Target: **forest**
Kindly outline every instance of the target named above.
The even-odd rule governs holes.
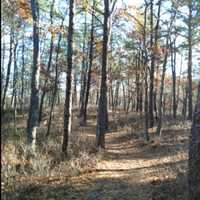
[[[6,200],[200,200],[200,0],[37,0],[1,0],[1,199]]]

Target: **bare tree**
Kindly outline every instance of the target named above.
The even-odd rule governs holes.
[[[83,123],[86,124],[87,116],[87,110],[89,95],[90,89],[91,75],[93,60],[93,54],[94,38],[94,14],[95,4],[95,0],[93,0],[92,13],[91,28],[90,37],[90,41],[89,58],[89,67],[87,77],[87,83],[86,88],[85,101],[84,106],[83,119]]]
[[[193,11],[192,0],[187,1],[189,2],[188,7],[189,11],[188,22],[188,88],[187,86],[188,92],[188,119],[192,120],[193,105],[192,104],[192,18],[193,20],[192,11]]]
[[[197,102],[193,117],[193,122],[192,126],[191,131],[189,146],[189,162],[188,181],[188,200],[198,200],[200,196],[200,85],[199,83],[198,91]]]
[[[47,68],[47,72],[49,72],[51,68],[52,59],[53,49],[53,39],[54,37],[52,33],[51,38],[50,45],[49,56]],[[41,122],[42,118],[43,105],[46,93],[45,89],[44,91],[43,89],[40,102],[39,117],[38,119],[39,123]],[[53,24],[53,11],[55,0],[53,0],[51,5],[50,14],[50,25],[52,28]],[[46,87],[47,83],[47,79],[45,79],[44,87]]]
[[[69,136],[71,131],[71,115],[72,97],[72,93],[71,89],[72,81],[72,75],[73,57],[73,26],[74,10],[73,12],[74,6],[74,0],[70,0],[69,5],[69,19],[68,36],[67,40],[68,38],[67,57],[67,67],[66,86],[66,92],[64,108],[64,129],[63,138],[62,151],[66,156],[67,154],[67,149],[69,140]]]
[[[58,75],[59,77],[58,70],[58,62],[60,47],[60,42],[61,44],[62,35],[60,31],[58,39],[57,50],[55,62],[55,74],[54,85],[52,99],[50,108],[50,112],[48,124],[46,136],[48,136],[50,132],[51,127],[51,123],[52,119],[53,111],[56,99],[58,86]],[[64,19],[62,19],[62,22],[60,28],[60,30],[63,26]]]
[[[35,148],[36,136],[38,124],[39,108],[39,86],[40,72],[39,53],[39,9],[37,0],[31,0],[31,6],[33,22],[33,63],[32,67],[31,84],[31,91],[30,104],[28,117],[27,128],[28,143],[32,147],[33,151]]]
[[[8,86],[10,78],[11,67],[13,54],[13,42],[14,44],[13,31],[11,27],[10,36],[10,43],[9,56],[7,68],[7,73],[6,77],[5,86],[4,88],[2,101],[1,108],[3,112],[4,109],[6,96],[8,88]]]
[[[107,115],[106,117],[107,111],[107,83],[106,85],[107,77],[107,61],[108,41],[108,27],[109,9],[109,5],[110,1],[108,0],[104,0],[104,17],[103,36],[103,42],[102,59],[102,63],[101,80],[100,95],[98,107],[97,123],[96,138],[96,144],[98,147],[105,148],[105,138],[106,126],[107,120],[106,122]]]
[[[176,12],[172,12],[171,17],[170,24],[168,30],[168,32],[166,38],[166,50],[163,64],[162,69],[162,74],[160,86],[160,95],[159,99],[158,114],[158,123],[156,133],[157,131],[157,135],[161,135],[162,121],[163,114],[162,110],[163,106],[163,96],[164,88],[164,84],[166,69],[168,55],[169,41],[172,28],[173,23],[176,16]]]

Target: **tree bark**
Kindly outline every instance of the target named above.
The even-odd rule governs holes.
[[[5,68],[4,70],[5,65],[4,67],[5,61],[5,57],[6,47],[4,39],[2,43],[1,54],[2,55],[1,62],[1,91],[3,91],[4,85],[3,87],[4,83],[4,77],[5,79],[4,75],[5,71],[4,73]],[[1,96],[1,102],[2,100],[2,94]]]
[[[191,130],[189,146],[189,158],[188,165],[189,169],[188,174],[188,200],[198,200],[200,196],[200,87],[199,87],[197,99],[197,102],[193,117],[193,122]]]
[[[187,87],[183,89],[183,95],[184,95],[186,96],[183,96],[183,102],[182,109],[182,113],[183,119],[186,119],[187,110],[188,100],[188,91]],[[185,90],[185,94],[184,94],[184,90]]]
[[[153,99],[154,83],[154,67],[155,59],[153,50],[154,46],[153,39],[154,39],[154,35],[153,20],[153,8],[154,0],[151,0],[150,3],[150,42],[151,52],[151,56],[150,73],[150,77],[149,94],[149,126],[150,128],[153,127],[154,123],[153,104]]]
[[[173,118],[176,119],[177,109],[176,93],[176,52],[175,39],[172,43],[171,41],[171,62],[172,78],[172,89],[173,105]]]
[[[13,49],[12,50],[13,46],[13,41],[14,43],[13,36],[13,31],[11,27],[10,36],[10,45],[9,54],[9,58],[7,68],[7,73],[6,78],[5,85],[3,93],[2,103],[1,106],[2,112],[3,114],[5,103],[6,95],[8,88],[8,86],[10,78],[11,65],[12,63]]]
[[[33,22],[33,64],[32,68],[31,85],[31,91],[30,104],[28,117],[27,128],[28,143],[32,149],[33,150],[35,150],[36,137],[38,124],[39,104],[39,84],[40,72],[39,53],[39,9],[37,0],[31,0],[31,6]]]
[[[198,98],[200,95],[200,80],[198,84],[197,99],[197,104],[198,102]]]
[[[174,20],[176,16],[176,11],[173,13],[172,14],[170,24],[168,30],[166,41],[166,50],[164,59],[163,63],[162,74],[160,86],[160,93],[158,109],[158,123],[156,133],[157,131],[157,135],[161,136],[162,121],[163,115],[162,109],[163,105],[163,99],[164,85],[165,75],[167,62],[168,54],[169,42],[172,26]]]
[[[182,55],[181,53],[181,58],[180,69],[178,82],[177,89],[177,96],[176,100],[177,99],[176,104],[176,108],[178,111],[179,106],[180,98],[179,100],[180,96],[180,87],[181,81],[182,67]]]
[[[192,104],[192,0],[189,1],[188,9],[189,7],[189,11],[188,28],[188,49],[189,47],[188,52],[188,119],[191,120],[192,120],[193,105]]]
[[[46,136],[49,136],[51,127],[51,123],[52,119],[53,110],[55,103],[57,94],[58,84],[58,59],[60,50],[60,46],[62,35],[60,32],[59,35],[57,47],[57,51],[55,63],[55,72],[54,87],[53,92],[51,105],[49,118],[47,131]],[[62,25],[61,23],[60,30],[63,26],[63,21],[65,20],[62,20]]]
[[[47,72],[49,72],[51,67],[52,60],[53,46],[53,36],[54,38],[53,34],[51,34],[50,49],[49,54],[49,58],[47,68]],[[39,117],[38,122],[40,123],[42,119],[43,105],[46,93],[45,89],[44,91],[43,89],[40,102]],[[54,26],[53,25],[53,11],[55,0],[53,0],[51,5],[50,16],[50,27]],[[46,88],[47,83],[47,79],[45,79],[44,87]]]
[[[148,103],[148,58],[146,44],[146,32],[147,18],[147,14],[148,4],[146,0],[145,0],[145,4],[144,17],[144,23],[143,38],[144,56],[144,65],[145,81],[145,93],[144,104],[145,118],[145,122],[144,126],[145,128],[144,132],[145,138],[148,142],[150,138],[149,137],[148,129],[149,125],[149,120]]]
[[[82,51],[83,55],[82,62],[81,77],[81,81],[80,98],[80,102],[79,100],[80,108],[80,112],[79,116],[81,121],[80,122],[81,126],[83,121],[83,119],[82,118],[84,114],[84,106],[85,100],[86,84],[87,81],[86,78],[87,69],[86,64],[87,66],[86,61],[87,57],[86,48],[86,42],[87,26],[87,14],[85,11],[85,20],[84,25],[83,42],[83,46]]]
[[[17,77],[18,73],[17,64],[17,52],[18,42],[17,40],[14,46],[14,50],[13,54],[14,54],[13,58],[14,64],[13,79],[13,84],[12,89],[13,89],[12,93],[11,102],[11,107],[13,106],[14,98],[15,100],[16,93],[17,87],[16,89]]]
[[[166,51],[164,60],[163,65],[162,74],[160,86],[160,91],[158,110],[158,123],[156,133],[157,131],[157,135],[161,136],[162,120],[163,112],[162,114],[163,100],[164,85],[165,75],[167,62],[168,52],[167,53]],[[167,37],[166,47],[168,50],[168,39]]]
[[[21,98],[20,102],[20,106],[21,112],[23,107],[24,101],[24,80],[25,66],[25,55],[24,57],[25,51],[25,40],[24,42],[25,38],[23,36],[22,51],[22,58],[21,56],[22,62],[21,77],[21,86],[22,84],[21,89],[21,93],[20,97],[21,95],[20,99]]]
[[[108,28],[109,8],[109,0],[104,0],[104,17],[103,36],[103,43],[102,58],[102,62],[101,81],[100,95],[98,107],[97,122],[96,139],[96,143],[97,147],[105,148],[105,134],[107,127],[107,86],[106,82],[107,78],[107,61],[108,41]]]
[[[95,4],[95,0],[93,0],[92,18],[91,25],[90,42],[89,59],[89,66],[87,78],[86,92],[85,97],[84,109],[83,118],[83,123],[86,124],[87,116],[87,109],[89,96],[90,88],[91,76],[91,72],[93,61],[93,53],[94,37],[94,14]]]
[[[65,154],[63,155],[67,155],[67,150],[69,142],[69,136],[71,132],[71,108],[72,96],[71,85],[71,81],[73,62],[73,32],[74,32],[73,28],[74,24],[73,23],[74,13],[73,8],[74,10],[74,0],[70,0],[69,5],[69,17],[68,36],[67,40],[68,38],[67,45],[68,43],[67,54],[67,67],[66,86],[66,92],[64,108],[64,131],[63,135],[62,152]]]
[[[153,16],[153,12],[154,12],[153,8],[154,0],[151,0],[150,5],[150,23],[151,35],[150,39],[151,53],[151,59],[150,74],[150,78],[149,95],[149,126],[150,128],[153,127],[154,123],[154,87],[154,80],[155,62],[156,59],[155,54],[158,53],[154,51],[157,50],[158,32],[159,28],[160,16],[161,6],[162,0],[159,0],[158,2],[158,6],[157,21],[155,29],[155,35],[154,33],[153,22],[154,24]]]

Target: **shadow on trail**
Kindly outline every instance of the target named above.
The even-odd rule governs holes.
[[[88,184],[86,183],[85,187],[83,188],[76,186],[71,185],[68,183],[47,185],[38,183],[39,184],[24,185],[14,191],[10,192],[3,192],[1,196],[3,200],[58,200],[185,200],[186,193],[185,195],[186,187],[185,178],[186,177],[182,176],[176,179],[171,179],[151,181],[146,183],[129,183],[129,181],[122,177],[118,178],[100,178],[96,179]]]
[[[164,157],[173,156],[177,155],[178,154],[187,150],[188,142],[188,137],[182,134],[183,130],[175,131],[172,133],[164,135],[162,143],[154,146],[153,143],[145,143],[145,141],[141,139],[136,139],[134,138],[134,134],[130,133],[124,134],[117,137],[110,138],[107,143],[106,150],[106,154],[105,159],[108,160],[127,160],[148,159],[159,159]]]
[[[139,167],[127,169],[121,168],[120,170],[119,168],[113,169],[98,169],[95,171],[100,172],[122,172],[127,175],[129,174],[138,173],[138,171],[144,170],[147,169],[153,171],[151,170],[157,169],[155,170],[160,170],[165,169],[169,167],[172,169],[177,167],[178,165],[180,169],[181,164],[182,165],[185,165],[186,164],[186,160],[180,160],[180,161],[164,163],[160,164],[152,165],[151,166]]]

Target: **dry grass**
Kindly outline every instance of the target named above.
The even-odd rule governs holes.
[[[39,200],[50,199],[76,199],[91,200],[95,199],[99,200],[103,199],[107,200],[111,199],[138,200],[184,200],[185,190],[185,182],[187,166],[188,129],[191,123],[179,121],[171,123],[166,122],[162,132],[162,138],[158,138],[154,133],[154,128],[150,131],[151,142],[145,142],[142,135],[144,122],[140,115],[138,117],[135,113],[123,114],[112,118],[110,131],[106,136],[106,150],[101,150],[98,154],[95,145],[95,110],[91,108],[88,123],[86,127],[79,127],[79,121],[74,113],[72,133],[70,137],[69,154],[68,160],[63,160],[61,152],[62,134],[62,118],[56,116],[53,120],[51,134],[49,138],[45,138],[45,132],[46,128],[44,122],[40,128],[37,140],[37,150],[34,156],[26,150],[25,119],[21,118],[18,124],[18,133],[14,134],[12,128],[12,123],[7,124],[7,127],[3,127],[7,134],[2,134],[2,143],[1,147],[2,153],[2,199],[35,199]],[[59,116],[61,111],[57,110],[55,114]]]
[[[1,171],[3,199],[15,199],[14,193],[21,187],[31,180],[42,179],[48,181],[57,177],[60,181],[64,178],[76,176],[85,173],[90,172],[95,169],[98,157],[94,154],[96,151],[94,141],[89,137],[85,137],[85,132],[73,124],[73,136],[70,137],[70,146],[68,152],[68,159],[63,160],[61,151],[62,135],[62,127],[61,129],[62,122],[58,118],[59,123],[54,122],[57,126],[52,125],[51,135],[49,138],[45,138],[46,128],[43,122],[38,132],[36,153],[32,154],[28,149],[26,143],[26,138],[25,129],[26,125],[25,120],[20,118],[17,128],[17,133],[14,133],[11,122],[3,125],[2,130],[2,140],[1,147],[2,157],[1,162],[2,166]]]

